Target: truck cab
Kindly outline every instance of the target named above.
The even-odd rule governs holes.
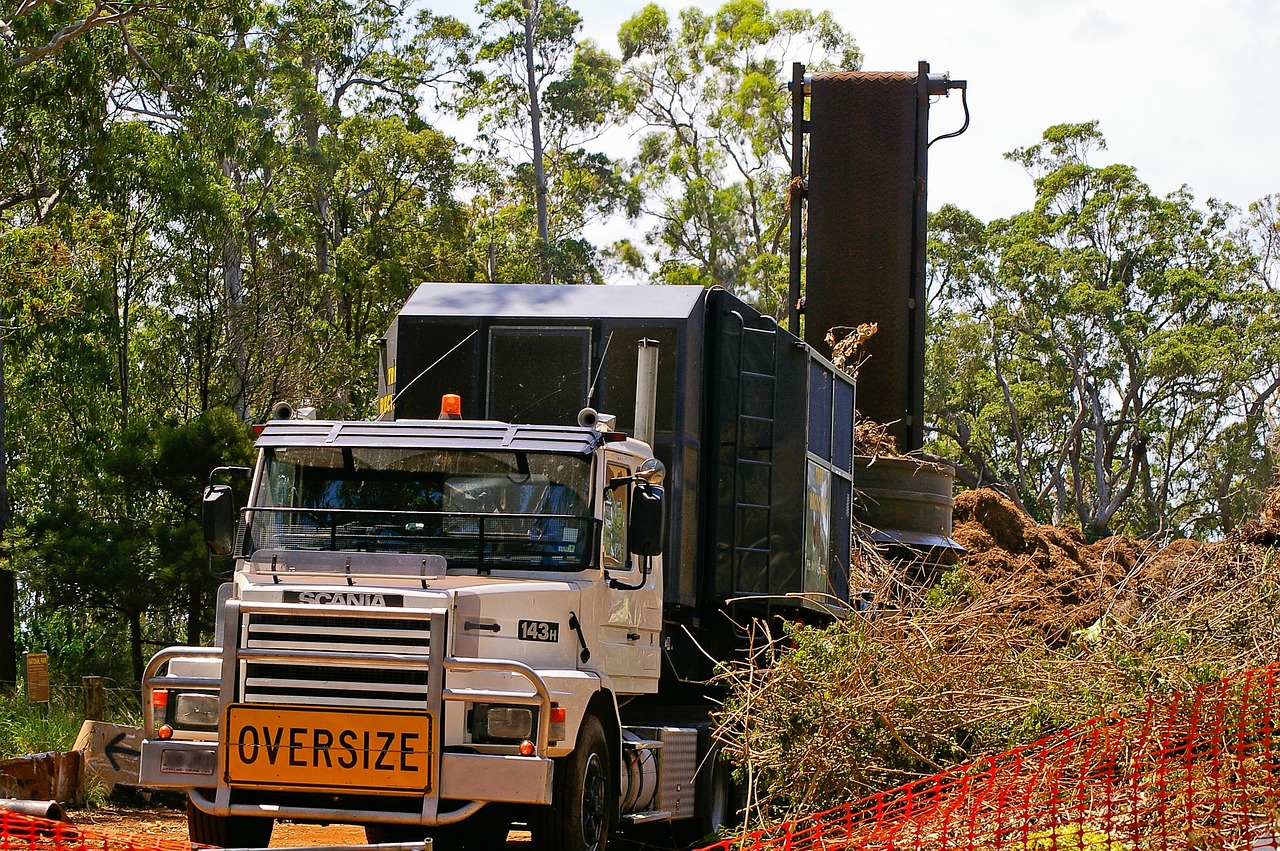
[[[597,426],[530,426],[463,420],[336,422],[291,419],[268,422],[257,440],[258,459],[232,534],[234,488],[212,485],[205,494],[208,538],[235,556],[235,572],[220,596],[216,647],[162,650],[148,665],[143,692],[153,711],[146,720],[141,773],[145,786],[188,789],[193,840],[207,844],[266,845],[273,818],[364,823],[372,842],[433,835],[447,847],[492,847],[516,813],[563,848],[602,848],[626,795],[631,813],[654,811],[654,788],[629,790],[625,756],[658,749],[637,735],[623,745],[618,702],[658,691],[662,618],[662,469],[646,444]]]

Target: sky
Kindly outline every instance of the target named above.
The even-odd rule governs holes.
[[[1138,176],[1162,196],[1187,184],[1200,203],[1211,196],[1242,207],[1280,189],[1280,0],[913,0],[909,2],[802,2],[774,0],[770,8],[828,9],[861,46],[867,71],[915,71],[919,61],[929,61],[931,71],[967,81],[972,124],[964,136],[939,142],[930,149],[929,209],[951,202],[987,221],[1029,209],[1034,195],[1023,168],[1002,158],[1005,152],[1036,143],[1047,126],[1096,119],[1109,147],[1095,157],[1094,163],[1120,162],[1135,166]],[[569,0],[584,18],[584,33],[615,52],[617,26],[645,5],[641,0]],[[930,136],[957,129],[964,120],[957,92],[931,107]],[[472,0],[435,0],[433,11],[467,18]],[[712,11],[722,3],[709,0],[656,0],[672,13],[693,4]]]

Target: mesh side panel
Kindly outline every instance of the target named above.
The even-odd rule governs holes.
[[[138,837],[112,833],[65,823],[24,816],[0,808],[0,851],[22,849],[26,851],[190,851],[192,847],[188,842],[178,840]]]
[[[904,423],[912,410],[910,364],[913,331],[910,308],[915,199],[917,108],[915,74],[830,73],[814,75],[810,108],[810,141],[805,300],[805,341],[829,358],[832,352],[823,339],[831,327],[877,322],[880,331],[866,343],[871,365],[859,374],[859,407],[863,414],[880,423]],[[893,426],[901,446],[907,447],[905,426]]]

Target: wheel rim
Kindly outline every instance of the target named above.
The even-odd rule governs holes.
[[[593,849],[599,848],[604,831],[606,799],[606,777],[600,757],[593,752],[588,757],[583,776],[582,811],[582,827],[583,837],[588,848]]]

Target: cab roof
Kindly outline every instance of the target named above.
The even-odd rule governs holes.
[[[537,317],[539,321],[588,317],[604,319],[633,319],[650,323],[659,320],[683,320],[700,311],[707,289],[698,285],[673,285],[653,286],[631,285],[577,286],[532,284],[449,283],[429,282],[419,285],[400,311],[399,316],[518,318]]]
[[[605,441],[605,435],[591,428],[571,426],[516,425],[492,421],[456,420],[334,421],[319,420],[272,420],[267,422],[256,443],[257,448],[301,446],[416,448],[541,452],[589,455]]]

